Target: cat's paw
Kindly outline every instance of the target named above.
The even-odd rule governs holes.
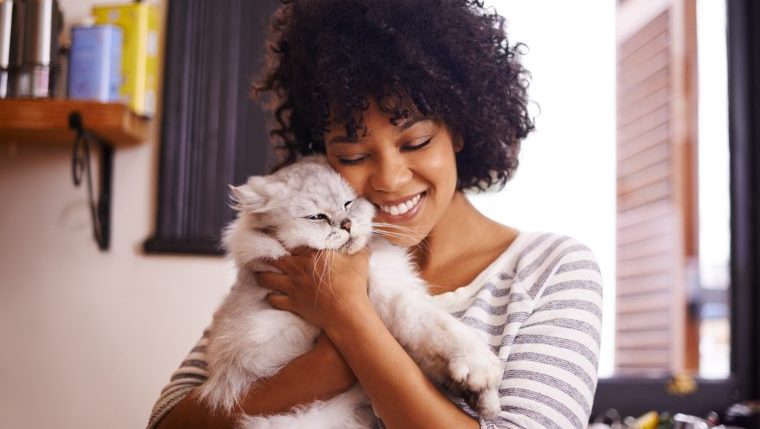
[[[494,417],[500,410],[500,404],[498,390],[501,381],[503,369],[500,359],[490,351],[486,344],[468,349],[463,353],[450,359],[448,363],[448,368],[450,380],[458,390],[462,391],[465,398],[470,405],[484,417]]]

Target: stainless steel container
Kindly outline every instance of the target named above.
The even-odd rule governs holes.
[[[11,61],[11,51],[13,31],[13,17],[15,2],[14,0],[0,0],[0,98],[7,98],[9,94],[9,77]]]
[[[22,56],[18,70],[11,74],[14,81],[14,95],[18,97],[27,97],[42,98],[51,96],[53,92],[54,76],[56,70],[59,45],[59,38],[63,22],[62,16],[57,0],[24,0],[23,16],[23,40],[18,43],[21,47]]]

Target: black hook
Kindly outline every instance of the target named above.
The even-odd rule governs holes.
[[[110,237],[110,201],[111,175],[113,155],[113,148],[94,134],[85,129],[81,115],[78,111],[74,111],[69,114],[69,128],[76,132],[72,155],[72,178],[76,187],[82,183],[82,178],[86,176],[88,199],[93,227],[93,233],[100,249],[105,250],[109,247]],[[100,184],[98,202],[95,202],[92,181],[92,170],[90,160],[90,144],[96,144],[100,146]]]

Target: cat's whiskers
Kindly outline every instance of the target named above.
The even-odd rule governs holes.
[[[373,230],[372,233],[381,236],[403,238],[414,238],[414,236],[407,234],[393,232],[381,230]]]
[[[328,286],[330,291],[334,296],[334,290],[332,286],[331,279],[331,274],[332,270],[330,269],[335,258],[337,253],[335,250],[331,250],[328,255],[328,260],[325,266],[327,270],[328,282]]]
[[[415,233],[412,228],[402,226],[394,224],[379,222],[372,222],[372,228],[373,232],[382,231],[392,233],[402,234],[406,233],[408,237],[417,239],[421,239],[423,238],[422,234]]]
[[[389,228],[395,228],[401,230],[411,230],[411,228],[395,224],[390,223],[378,222],[374,222],[374,221],[370,223],[373,227],[377,226]]]
[[[324,284],[324,279],[325,275],[326,265],[323,265],[320,274],[315,270],[313,271],[314,277],[315,282],[317,282],[317,292],[315,296],[315,305],[319,295],[323,282]],[[318,266],[321,259],[328,257],[327,253],[327,249],[318,249],[315,258],[315,265]],[[317,275],[320,277],[317,279]]]
[[[322,260],[322,267],[319,276],[317,293],[315,297],[315,305],[321,291],[321,285],[326,284],[330,291],[330,292],[334,294],[334,290],[332,286],[331,277],[332,272],[331,267],[338,252],[333,249],[324,249],[318,251],[315,261],[315,265],[319,263],[320,259]]]
[[[322,281],[321,276],[316,270],[313,270],[312,273],[314,282],[317,284],[317,292],[318,294],[321,287],[321,285]],[[318,266],[320,258],[321,258],[322,251],[321,249],[317,249],[315,256],[315,260],[314,261],[315,267]]]
[[[420,234],[413,233],[404,231],[405,232],[390,231],[385,229],[373,228],[372,233],[380,236],[397,238],[408,239],[413,241],[417,241],[422,242],[424,237]]]
[[[413,235],[408,235],[386,231],[380,230],[374,230],[373,233],[381,237],[395,238],[399,238],[412,241],[417,241],[417,244],[410,246],[419,250],[423,253],[427,253],[429,250],[429,246],[427,238],[431,237],[429,236],[425,238],[419,239],[419,236]]]

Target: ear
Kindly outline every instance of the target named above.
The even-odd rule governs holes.
[[[233,202],[232,208],[238,211],[259,212],[266,210],[271,200],[266,190],[267,181],[264,177],[258,176],[250,177],[247,183],[237,187],[230,185],[230,196]]]
[[[464,147],[464,143],[462,135],[458,133],[454,136],[453,141],[453,146],[455,153],[458,153],[462,151]]]

